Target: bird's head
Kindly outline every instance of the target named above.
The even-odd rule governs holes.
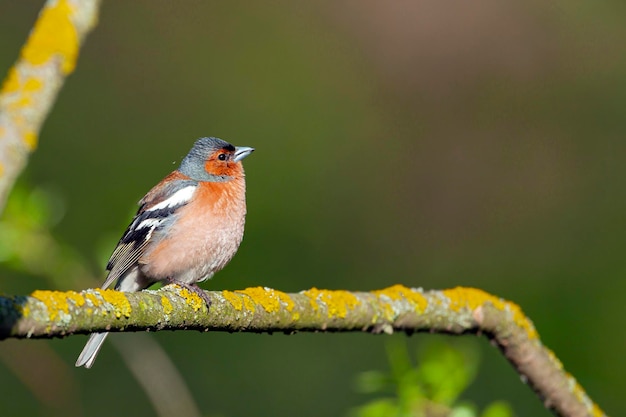
[[[183,160],[179,168],[180,172],[197,181],[225,181],[243,176],[243,169],[241,161],[255,150],[254,148],[246,147],[236,147],[226,141],[212,137],[197,139],[191,150]]]

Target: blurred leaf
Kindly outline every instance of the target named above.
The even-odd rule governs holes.
[[[481,415],[481,417],[513,417],[514,415],[513,411],[508,403],[501,401],[495,401],[486,408]]]
[[[478,352],[474,344],[463,343],[453,346],[440,340],[435,340],[418,352],[419,364],[419,378],[430,399],[438,403],[452,405],[463,391],[468,387],[475,378],[480,363]]]
[[[398,381],[404,378],[406,374],[410,372],[413,367],[407,348],[406,342],[398,338],[392,338],[386,345],[387,355],[391,368],[393,377]]]
[[[381,391],[392,386],[392,382],[388,376],[381,372],[377,371],[367,371],[362,373],[357,377],[356,382],[356,388],[358,392],[365,393],[372,393]]]
[[[51,280],[56,288],[74,288],[82,286],[86,277],[90,276],[76,250],[62,243],[53,236],[50,229],[55,224],[64,216],[64,203],[57,193],[41,188],[30,189],[22,183],[18,183],[14,188],[8,199],[5,212],[0,220],[0,261],[15,270],[38,276],[46,277]]]
[[[475,379],[480,362],[479,352],[475,342],[457,339],[453,341],[436,338],[420,345],[417,354],[417,366],[413,366],[407,348],[407,342],[403,339],[392,338],[387,344],[387,353],[392,375],[387,376],[380,371],[366,371],[357,378],[357,386],[360,392],[367,393],[379,392],[389,387],[395,388],[396,398],[392,400],[387,398],[374,400],[358,411],[382,415],[413,416],[444,417],[476,417],[479,411],[474,404],[467,402],[456,403],[460,396]],[[510,409],[506,403],[496,402],[485,411],[487,417],[511,417]]]
[[[410,374],[416,375],[414,371],[407,374],[407,378],[404,378],[399,385],[397,391],[398,401],[398,405],[403,415],[413,413],[415,409],[421,409],[426,401],[423,389],[419,384],[415,383],[416,378]]]
[[[31,188],[22,183],[18,183],[14,188],[9,197],[3,216],[3,220],[12,224],[16,227],[23,230],[46,229],[56,225],[63,217],[65,213],[65,205],[62,199],[57,192],[39,187],[35,188]]]
[[[10,263],[14,261],[15,255],[15,248],[17,244],[19,237],[19,232],[16,228],[11,225],[4,222],[0,222],[0,262]]]
[[[354,415],[360,417],[381,417],[398,416],[398,409],[393,399],[379,399],[369,403],[366,405],[354,410]]]
[[[460,405],[453,408],[451,413],[450,413],[449,417],[475,417],[477,416],[477,412],[476,407],[470,404],[462,404],[464,405]]]

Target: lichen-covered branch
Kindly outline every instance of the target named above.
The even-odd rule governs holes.
[[[156,291],[129,293],[98,289],[75,292],[36,291],[28,296],[0,297],[0,338],[48,338],[102,331],[166,330],[185,329],[237,332],[358,331],[377,333],[391,333],[398,331],[410,333],[424,331],[456,334],[473,333],[485,335],[494,341],[517,370],[542,399],[547,407],[560,416],[577,417],[606,415],[589,398],[573,377],[565,372],[562,365],[551,351],[543,346],[533,325],[517,305],[476,289],[460,288],[438,291],[423,291],[398,285],[383,290],[368,292],[333,291],[313,289],[291,294],[260,287],[236,291],[207,292],[213,303],[209,311],[199,295],[176,286],[168,286]]]
[[[6,198],[16,178],[26,164],[28,155],[36,148],[40,129],[66,77],[74,70],[80,46],[88,32],[95,26],[100,0],[48,0],[42,10],[16,63],[9,71],[0,91],[0,209],[4,206]]]

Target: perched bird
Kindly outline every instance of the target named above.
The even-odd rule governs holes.
[[[210,305],[207,295],[198,287],[196,283],[209,279],[229,262],[235,254],[243,238],[246,209],[245,194],[245,176],[241,161],[255,150],[249,147],[236,147],[221,139],[210,137],[197,140],[178,168],[149,191],[139,202],[139,210],[113,252],[107,266],[108,275],[102,287],[106,288],[116,281],[114,289],[126,292],[137,292],[157,282],[175,283],[196,292]],[[76,361],[76,366],[91,367],[108,333],[93,333]]]

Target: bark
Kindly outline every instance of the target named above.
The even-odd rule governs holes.
[[[176,286],[168,286],[156,291],[144,291],[137,293],[123,293],[111,290],[92,289],[81,292],[36,291],[27,296],[0,297],[0,338],[48,338],[105,331],[133,331],[184,330],[270,333],[279,331],[288,334],[300,331],[319,332],[338,332],[357,331],[374,333],[413,332],[433,332],[455,334],[475,333],[485,335],[495,343],[527,383],[535,390],[546,406],[559,416],[604,416],[603,412],[589,397],[573,377],[564,370],[562,364],[550,350],[543,346],[533,324],[517,305],[477,289],[459,287],[447,290],[422,291],[397,285],[383,290],[368,292],[333,291],[313,289],[290,294],[267,288],[256,287],[238,291],[207,292],[212,302],[210,310],[197,294]]]

